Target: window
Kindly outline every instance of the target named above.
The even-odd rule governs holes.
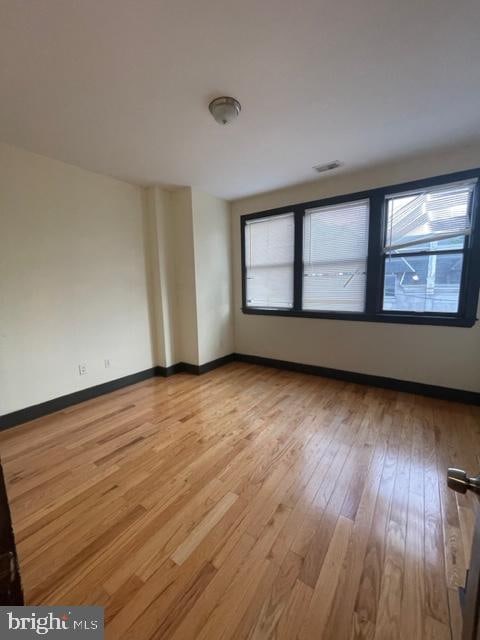
[[[288,309],[293,307],[293,274],[294,252],[294,219],[293,212],[281,215],[252,220],[246,223],[245,232],[246,294],[246,304],[250,307]]]
[[[368,242],[369,200],[364,200],[336,205],[306,209],[303,227],[304,234],[303,251],[303,310],[354,311],[363,312],[365,308],[366,278]]]
[[[475,181],[468,181],[407,193],[396,194],[386,198],[386,219],[384,244],[385,265],[384,270],[385,278],[383,302],[383,310],[409,312],[457,313],[459,309],[461,286],[466,238],[471,232],[470,207]]]
[[[480,275],[480,232],[476,231],[480,169],[428,179],[242,216],[243,311],[247,313],[361,320],[379,322],[395,322],[460,326],[473,326],[476,320]]]

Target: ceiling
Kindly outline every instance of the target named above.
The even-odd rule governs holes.
[[[0,140],[95,171],[142,184],[190,185],[229,200],[315,178],[312,165],[338,159],[345,163],[344,171],[472,138],[480,139],[480,2],[476,0],[249,0],[0,0]],[[213,120],[206,107],[214,96],[227,94],[240,99],[243,113],[232,125],[223,128]]]

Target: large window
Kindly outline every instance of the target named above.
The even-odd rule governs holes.
[[[351,311],[363,312],[365,308],[366,280],[368,245],[369,206],[368,199],[355,202],[351,202],[309,209],[305,211],[303,226],[304,235],[303,250],[303,309],[310,310]]]
[[[247,221],[245,228],[246,299],[247,306],[252,307],[289,309],[293,307],[293,274],[294,252],[294,216],[292,212],[281,215]]]
[[[476,319],[480,273],[480,234],[475,229],[480,169],[455,174],[287,207],[281,209],[242,216],[243,309],[245,313],[255,313],[377,321],[472,326]]]
[[[393,195],[386,198],[386,219],[384,243],[385,266],[384,270],[385,278],[383,301],[383,309],[407,312],[457,313],[459,308],[466,237],[471,234],[470,207],[475,182],[470,181]]]

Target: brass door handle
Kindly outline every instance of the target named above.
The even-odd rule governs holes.
[[[475,493],[480,495],[480,475],[475,477],[469,477],[465,471],[461,469],[449,468],[447,474],[447,481],[448,487],[459,493],[464,494],[469,490],[473,491]]]

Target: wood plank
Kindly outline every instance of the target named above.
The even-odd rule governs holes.
[[[296,638],[307,617],[313,593],[313,589],[298,579],[294,585],[282,614],[280,618],[274,636],[275,640],[291,640]],[[316,634],[315,638],[319,638]]]
[[[426,614],[425,597],[425,574],[424,557],[425,553],[424,538],[425,533],[424,510],[424,478],[422,465],[423,443],[423,434],[422,425],[415,419],[411,457],[411,466],[407,523],[406,548],[401,615],[402,623],[400,638],[406,640],[417,637],[424,637],[425,633]]]
[[[345,559],[353,528],[353,521],[340,515],[317,581],[306,618],[300,632],[300,640],[316,637],[322,637],[325,631],[338,585],[343,564]]]
[[[171,556],[172,560],[178,565],[182,565],[185,561],[193,552],[207,535],[210,531],[222,518],[239,497],[236,494],[229,492],[221,499],[205,517],[193,530],[190,534],[174,552]]]

